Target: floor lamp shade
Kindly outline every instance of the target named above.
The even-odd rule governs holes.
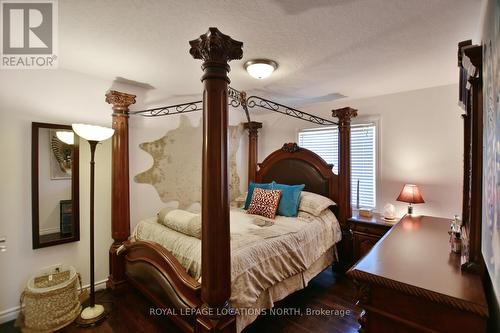
[[[74,143],[74,133],[70,131],[57,131],[56,133],[56,137],[61,141],[69,145],[73,145]]]
[[[99,142],[104,141],[112,137],[114,133],[114,129],[99,126],[83,124],[72,124],[73,131],[79,136],[88,141],[95,141]]]
[[[107,315],[107,313],[102,305],[95,303],[95,278],[94,255],[94,209],[95,187],[95,154],[96,148],[99,142],[106,140],[112,137],[114,133],[114,129],[99,126],[80,124],[73,124],[72,127],[74,132],[80,137],[88,141],[90,146],[90,230],[90,293],[89,306],[82,310],[81,315],[76,319],[78,325],[85,326],[91,326],[104,319]]]

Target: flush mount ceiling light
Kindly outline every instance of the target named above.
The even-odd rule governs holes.
[[[277,69],[278,65],[275,61],[270,60],[266,59],[257,59],[253,60],[250,60],[245,63],[244,67],[249,74],[253,77],[259,79],[264,79],[268,77]]]

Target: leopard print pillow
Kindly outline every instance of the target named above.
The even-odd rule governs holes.
[[[272,219],[274,219],[278,208],[281,196],[282,190],[272,190],[257,188],[255,188],[253,193],[249,207],[247,211],[248,214],[253,214],[263,216]]]

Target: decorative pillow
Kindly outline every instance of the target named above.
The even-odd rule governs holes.
[[[165,218],[168,213],[173,210],[177,208],[173,207],[169,207],[167,206],[163,208],[157,213],[157,219],[158,223],[164,224]]]
[[[248,209],[249,206],[252,198],[253,193],[255,188],[267,189],[271,189],[272,187],[272,183],[258,183],[250,182],[250,183],[248,186],[248,190],[244,207],[244,209]]]
[[[292,185],[278,184],[273,181],[272,189],[282,190],[282,192],[277,214],[280,215],[290,217],[295,217],[297,216],[301,193],[305,186],[304,184],[298,185]]]
[[[252,196],[250,204],[247,211],[248,214],[260,215],[274,220],[278,207],[282,191],[280,190],[272,190],[257,188],[255,188]]]
[[[162,223],[169,228],[182,233],[196,238],[201,239],[202,230],[201,219],[201,214],[195,214],[184,210],[174,209],[167,213]]]
[[[299,211],[303,211],[311,214],[315,216],[319,216],[323,211],[331,206],[336,205],[336,203],[330,199],[321,195],[312,192],[302,191],[301,196],[299,207]]]

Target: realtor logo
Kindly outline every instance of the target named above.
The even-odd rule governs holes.
[[[57,68],[57,2],[53,0],[26,1],[2,0],[0,3],[1,31],[1,69],[44,69]]]

